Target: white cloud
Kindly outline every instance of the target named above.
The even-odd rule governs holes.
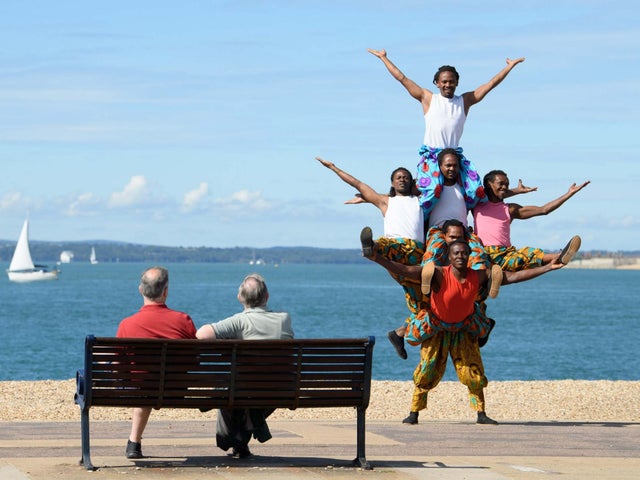
[[[252,210],[265,210],[271,207],[271,203],[262,196],[262,191],[251,191],[245,189],[232,193],[229,197],[216,199],[214,203],[230,210],[237,210],[244,207],[248,207]]]
[[[85,216],[92,216],[96,214],[94,208],[98,205],[99,201],[93,193],[89,192],[78,195],[68,206],[65,212],[65,215],[70,217]]]
[[[639,225],[640,223],[636,217],[629,215],[619,218],[614,218],[609,221],[611,227],[620,227],[624,228],[635,227]]]
[[[184,196],[182,204],[182,210],[186,212],[191,211],[196,208],[203,198],[205,198],[209,190],[207,182],[202,182],[197,188],[186,193]]]
[[[111,208],[116,208],[132,206],[142,203],[147,199],[149,192],[146,178],[141,175],[133,175],[129,182],[121,192],[113,192],[111,195],[108,206]]]
[[[10,192],[3,195],[0,199],[0,210],[6,210],[11,208],[17,205],[21,202],[22,198],[21,193],[17,192]]]

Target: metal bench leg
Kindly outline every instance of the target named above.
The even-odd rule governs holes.
[[[355,460],[354,458],[354,463],[364,469],[368,470],[372,470],[374,468],[366,461],[365,446],[365,410],[358,407],[357,412],[357,456]]]
[[[90,440],[89,417],[89,408],[83,408],[81,411],[81,432],[82,454],[82,458],[79,464],[84,465],[87,470],[96,470],[91,461],[90,452]]]

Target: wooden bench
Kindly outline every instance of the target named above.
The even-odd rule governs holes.
[[[81,408],[82,464],[89,470],[94,470],[90,456],[89,411],[91,407],[135,407],[207,409],[216,408],[304,408],[355,407],[357,411],[357,455],[354,461],[356,465],[369,469],[365,454],[365,414],[370,397],[372,357],[375,338],[340,339],[246,340],[215,340],[133,339],[98,337],[88,335],[85,342],[84,369],[77,371],[75,401]]]

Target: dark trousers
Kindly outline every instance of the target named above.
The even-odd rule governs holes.
[[[225,451],[231,448],[246,448],[252,436],[262,443],[272,438],[266,420],[275,409],[221,409],[218,411],[216,431],[216,443],[218,447]]]

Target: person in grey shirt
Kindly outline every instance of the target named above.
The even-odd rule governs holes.
[[[243,311],[218,322],[202,326],[196,333],[197,339],[240,339],[247,340],[290,339],[294,337],[290,315],[286,312],[269,311],[267,304],[269,297],[267,286],[263,277],[256,272],[245,277],[239,287],[237,298],[243,306]],[[234,456],[245,458],[252,455],[247,445],[252,436],[262,443],[272,438],[265,420],[275,409],[219,409],[216,430],[216,445],[226,452],[231,447]]]

